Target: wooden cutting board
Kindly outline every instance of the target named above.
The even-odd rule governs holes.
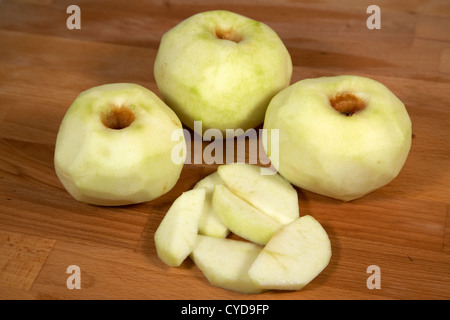
[[[71,1],[35,0],[2,0],[0,7],[0,299],[349,299],[450,299],[450,107],[450,1],[378,1],[381,12],[381,29],[367,29],[369,1],[323,1],[313,4],[308,1],[220,1],[76,1],[81,10],[81,29],[68,30],[66,22],[70,15],[66,10]],[[211,286],[189,258],[180,268],[168,268],[157,258],[153,238],[155,231],[174,199],[217,168],[217,164],[186,164],[177,185],[167,194],[151,202],[117,208],[99,207],[77,202],[65,191],[54,172],[53,159],[55,140],[59,125],[68,107],[80,92],[96,85],[115,82],[134,82],[157,92],[153,74],[153,63],[162,34],[186,17],[198,12],[213,9],[228,9],[267,23],[280,35],[290,52],[294,65],[293,82],[306,78],[346,74],[364,75],[385,83],[405,104],[413,122],[413,145],[408,159],[399,176],[390,184],[360,199],[346,203],[298,189],[300,215],[311,214],[322,224],[330,236],[333,252],[329,266],[303,290],[294,292],[268,292],[258,295],[244,295]],[[80,289],[68,289],[73,264],[80,269]],[[381,288],[370,288],[371,277],[376,274]],[[370,266],[376,266],[379,273],[373,272]]]

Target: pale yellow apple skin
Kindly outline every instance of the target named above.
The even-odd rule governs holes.
[[[361,197],[391,182],[399,173],[404,165],[411,147],[412,126],[410,118],[404,105],[387,87],[377,81],[364,77],[344,75],[335,77],[326,77],[302,80],[293,84],[276,95],[268,107],[264,124],[264,141],[270,141],[271,129],[279,129],[279,157],[270,156],[272,151],[277,150],[266,143],[263,147],[271,160],[279,159],[279,163],[273,163],[281,175],[293,184],[303,189],[345,201],[350,201]],[[350,92],[366,102],[366,108],[349,116],[345,115],[335,110],[329,102],[330,97],[343,92]]]
[[[292,73],[292,62],[288,51],[278,35],[265,24],[229,11],[218,10],[199,13],[183,21],[163,35],[154,65],[154,77],[165,102],[175,111],[183,123],[194,130],[194,121],[202,121],[202,133],[209,128],[219,129],[224,136],[227,129],[241,129],[246,130],[255,127],[263,122],[265,111],[272,97],[278,92],[289,85]],[[243,39],[239,42],[217,38],[215,32],[216,28],[223,30],[235,30]]]
[[[75,100],[65,115],[60,126],[55,146],[54,163],[56,173],[65,188],[76,200],[96,205],[113,206],[145,202],[158,198],[172,189],[178,181],[183,165],[174,163],[171,159],[172,148],[180,141],[172,141],[171,136],[174,130],[182,130],[181,122],[173,111],[151,91],[137,84],[117,83],[95,87],[81,93]],[[128,127],[121,129],[112,129],[105,126],[101,120],[102,113],[107,112],[111,105],[128,106],[134,113],[135,119]]]

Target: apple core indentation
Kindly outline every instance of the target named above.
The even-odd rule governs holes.
[[[215,36],[219,39],[223,40],[227,40],[232,41],[238,43],[242,40],[242,35],[241,37],[240,33],[233,29],[222,29],[218,27],[214,30],[214,32]]]
[[[350,116],[359,111],[363,110],[366,106],[366,102],[362,99],[351,93],[345,92],[344,93],[340,93],[329,99],[330,105],[337,111],[347,116]]]
[[[104,126],[108,128],[118,130],[123,129],[131,125],[131,124],[135,119],[135,115],[133,111],[127,106],[119,106],[113,105],[105,112],[101,116],[101,120]]]

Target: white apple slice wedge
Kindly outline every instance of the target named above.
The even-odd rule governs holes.
[[[290,183],[278,174],[269,171],[270,169],[254,165],[243,163],[234,163],[220,166],[217,171],[226,186],[234,193],[281,224],[287,224],[293,221],[299,217],[299,213],[298,196],[296,191]]]
[[[206,189],[202,188],[198,188],[184,192],[175,200],[163,219],[160,224],[154,235],[155,244],[158,256],[163,262],[170,266],[180,266],[187,256],[188,257],[195,243],[198,233],[198,227],[204,204]]]
[[[262,247],[250,242],[199,235],[190,257],[208,280],[211,285],[238,292],[250,294],[251,293],[260,293],[264,290],[256,286],[251,282],[248,275],[248,271],[254,261],[261,251]]]
[[[331,248],[330,241],[326,232],[317,220],[315,220],[312,216],[306,215],[289,224],[282,227],[272,238],[266,245],[249,270],[249,278],[258,286],[265,289],[292,290],[299,290],[315,278],[329,263],[331,256]]]
[[[224,224],[220,218],[215,211],[212,205],[212,196],[214,191],[214,187],[219,184],[224,184],[217,171],[210,174],[198,182],[194,187],[194,189],[201,188],[206,188],[205,201],[203,208],[203,212],[200,219],[198,233],[204,235],[225,238],[229,234],[229,230]]]
[[[282,225],[280,223],[254,207],[244,200],[237,196],[224,185],[216,185],[213,195],[213,207],[225,225],[235,234],[243,238],[258,244],[264,245]]]

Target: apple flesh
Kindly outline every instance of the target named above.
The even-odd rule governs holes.
[[[199,235],[190,257],[212,285],[226,289],[246,294],[263,292],[264,290],[254,284],[249,278],[248,271],[254,261],[261,251],[262,247],[250,242],[246,242],[238,240],[226,239]]]
[[[65,115],[59,129],[56,142],[54,158],[55,171],[66,190],[77,200],[97,205],[124,205],[149,201],[159,197],[173,188],[179,178],[183,165],[174,163],[171,159],[172,148],[179,142],[171,140],[172,131],[181,129],[181,123],[175,113],[151,91],[137,84],[120,83],[116,84],[108,84],[92,88],[81,93],[75,100]]]
[[[199,234],[216,237],[225,238],[229,234],[229,230],[222,221],[218,215],[215,211],[212,204],[212,198],[215,186],[224,183],[220,177],[217,172],[210,174],[198,182],[194,187],[194,189],[199,188],[205,188],[206,192],[205,196],[205,200],[203,208],[203,213],[200,219],[199,226]]]
[[[299,217],[298,193],[290,183],[278,174],[270,174],[264,171],[270,169],[244,163],[236,163],[219,166],[217,172],[226,186],[235,194],[249,203],[270,217],[282,224],[287,224]]]
[[[233,233],[245,239],[261,245],[265,244],[282,225],[282,224],[257,209],[244,200],[237,196],[224,185],[217,185],[214,190],[212,203],[215,210],[223,222],[231,231]]]
[[[406,160],[411,146],[411,121],[404,105],[390,90],[380,83],[368,78],[356,76],[340,76],[301,80],[278,93],[271,101],[265,117],[263,137],[265,151],[280,174],[294,185],[306,190],[345,201],[350,201],[361,197],[389,183],[398,175]],[[279,129],[279,143],[277,148],[271,148],[271,129]],[[277,156],[270,154],[279,150]]]
[[[189,256],[195,244],[197,238],[199,221],[203,211],[203,206],[205,199],[206,188],[197,188],[183,193],[176,199],[164,217],[155,233],[154,238],[158,256],[161,260],[169,266],[180,266],[183,261]]]
[[[241,129],[246,130],[255,127],[263,122],[265,111],[272,97],[278,92],[289,85],[292,73],[292,62],[289,53],[278,35],[265,24],[232,12],[220,10],[198,13],[186,19],[164,34],[161,40],[154,66],[154,76],[159,90],[164,100],[178,115],[183,123],[195,131],[194,121],[202,121],[202,132],[196,132],[201,135],[207,130],[213,128],[221,130],[223,136],[227,129]]]
[[[189,256],[212,285],[237,292],[250,294],[259,293],[272,289],[285,290],[298,290],[314,279],[328,264],[331,257],[331,247],[326,230],[310,215],[299,217],[297,196],[296,215],[289,214],[279,221],[281,216],[275,215],[276,219],[258,208],[269,207],[276,211],[277,206],[274,202],[292,202],[293,192],[289,183],[282,178],[266,174],[265,168],[253,165],[241,164],[227,164],[219,167],[218,171],[210,174],[202,179],[189,191],[185,192],[175,200],[156,231],[154,238],[158,257],[168,266],[179,266]],[[285,207],[281,206],[278,210],[292,211],[292,203]],[[230,232],[241,239],[226,238]],[[199,229],[203,222],[203,230]]]
[[[310,215],[306,215],[283,227],[272,237],[255,260],[248,272],[251,281],[257,286],[264,289],[289,290],[299,290],[314,279],[329,263],[331,256],[331,246],[330,241],[326,232],[317,220]]]

